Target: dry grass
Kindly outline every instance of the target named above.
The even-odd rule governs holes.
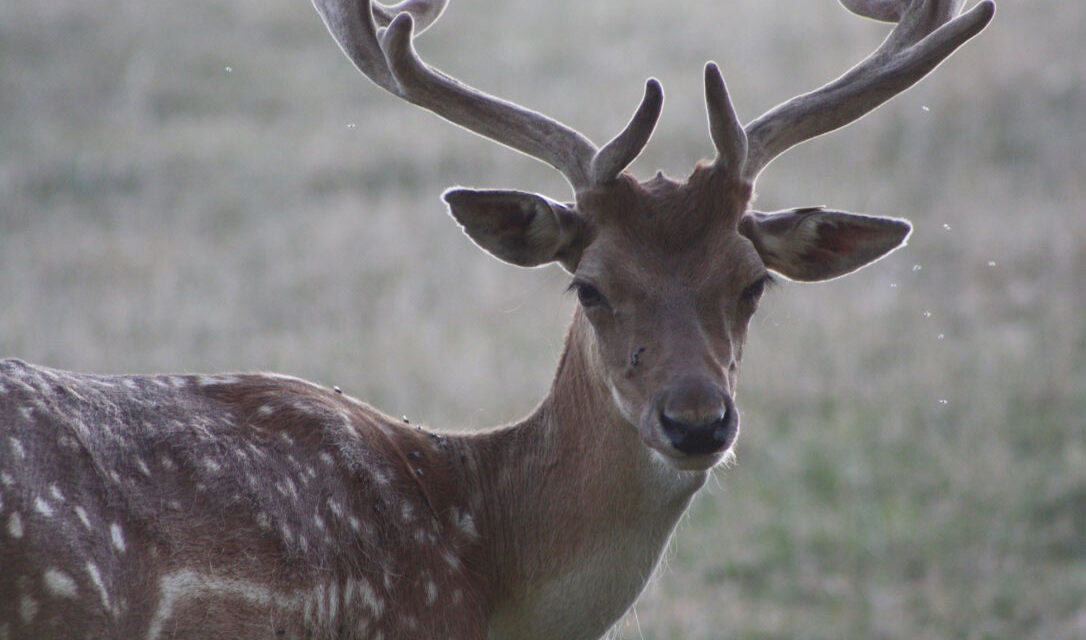
[[[1086,4],[1004,1],[993,26],[926,81],[858,125],[795,150],[763,175],[759,205],[767,209],[812,203],[911,217],[917,228],[908,248],[852,278],[819,286],[782,286],[755,320],[742,387],[744,429],[737,467],[721,473],[683,524],[668,565],[618,633],[619,638],[1086,638],[1086,330],[1082,305],[1086,275],[1086,126],[1086,69],[1080,61]],[[382,95],[353,72],[306,3],[281,0],[165,3],[49,1],[0,4],[0,353],[65,368],[99,371],[274,369],[338,385],[387,409],[440,425],[485,426],[524,414],[545,391],[569,311],[558,269],[523,271],[499,265],[473,248],[444,214],[436,196],[449,184],[514,187],[567,197],[561,179],[541,165],[489,145]],[[420,44],[424,54],[464,80],[550,113],[602,142],[627,120],[647,75],[659,76],[669,93],[663,123],[634,173],[684,174],[709,149],[698,82],[704,60],[720,61],[741,114],[747,117],[835,75],[876,44],[885,30],[847,15],[830,0],[621,2],[455,0],[443,20]]]

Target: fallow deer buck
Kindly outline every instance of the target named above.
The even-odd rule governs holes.
[[[389,9],[360,0],[316,0],[316,9],[349,59],[378,86],[459,125],[552,165],[570,181],[576,200],[568,205],[525,192],[454,189],[444,194],[452,215],[479,247],[520,267],[558,262],[570,275],[579,301],[550,393],[522,422],[481,433],[437,433],[403,424],[338,391],[291,378],[265,374],[124,376],[79,375],[9,360],[0,364],[0,638],[181,638],[568,639],[600,637],[631,606],[652,573],[677,521],[714,465],[727,458],[740,428],[734,395],[748,321],[772,272],[797,281],[827,280],[853,271],[902,245],[911,228],[906,221],[811,208],[774,213],[749,211],[754,180],[771,159],[794,145],[854,121],[919,80],[991,20],[995,5],[987,0],[962,13],[963,0],[840,0],[853,13],[898,23],[877,51],[835,81],[789,101],[741,127],[715,64],[703,70],[709,126],[717,156],[680,183],[658,176],[640,183],[624,171],[646,143],[662,108],[661,87],[649,79],[643,100],[625,129],[601,149],[567,126],[459,83],[418,59],[411,39],[444,10],[444,0],[410,0]]]

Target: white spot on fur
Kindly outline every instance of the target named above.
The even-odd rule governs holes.
[[[276,489],[285,497],[290,497],[295,500],[299,499],[296,487],[293,482],[293,481],[288,478],[284,478],[282,481],[275,484]]]
[[[182,601],[216,596],[216,600],[224,598],[238,598],[264,608],[276,607],[280,609],[297,610],[301,604],[298,597],[292,598],[274,593],[266,586],[246,581],[200,575],[188,570],[183,570],[163,576],[159,583],[160,592],[159,605],[151,620],[147,636],[147,640],[155,640],[161,636],[165,625],[171,618],[178,602]]]
[[[325,589],[323,585],[317,585],[313,590],[307,600],[307,612],[312,608],[315,610],[318,623],[323,626],[325,622],[327,613],[326,610],[325,593]]]
[[[335,620],[338,612],[338,600],[339,602],[338,588],[337,584],[333,583],[329,585],[328,594],[328,604],[329,620]]]
[[[14,437],[9,437],[9,441],[13,455],[17,458],[21,459],[25,459],[26,453],[21,441]],[[19,411],[24,411],[29,420],[29,409],[24,407]]]
[[[401,517],[405,523],[410,522],[413,518],[414,510],[412,505],[408,502],[404,502],[401,506]]]
[[[78,592],[76,584],[73,578],[67,574],[55,568],[51,568],[44,571],[43,580],[47,592],[55,597],[66,598],[75,598]]]
[[[40,497],[35,497],[34,506],[35,511],[45,517],[50,518],[54,515],[54,511],[53,507],[39,496]]]
[[[458,516],[457,521],[457,527],[465,536],[472,540],[478,537],[478,532],[471,514],[463,511],[461,511]]]
[[[19,412],[22,416],[25,421],[29,422],[33,422],[32,409],[33,408],[24,406],[19,408]],[[11,438],[11,440],[15,441],[15,438]]]
[[[0,484],[9,487],[13,486],[14,481],[11,475],[5,471],[0,473]]]
[[[427,606],[432,606],[437,601],[438,591],[437,585],[432,580],[428,580],[425,586],[426,594],[425,602]]]
[[[123,553],[126,549],[126,545],[122,529],[118,523],[115,522],[110,525],[110,533],[113,546],[119,551]]]
[[[76,514],[82,523],[88,530],[92,530],[92,526],[89,520],[87,513],[84,508],[80,506],[76,506],[74,510]]]
[[[313,626],[313,621],[315,605],[313,594],[302,594],[303,612],[303,624],[307,627]]]
[[[257,411],[260,416],[268,416],[272,414],[275,410],[273,406],[265,404],[259,407]]]
[[[334,466],[335,461],[332,455],[327,452],[322,451],[319,455],[320,460],[329,466]]]
[[[352,604],[355,593],[355,583],[353,579],[348,578],[345,583],[343,594],[343,605],[345,609],[350,609]]]
[[[173,461],[173,459],[163,454],[160,458],[160,463],[163,468],[167,471],[175,471],[177,468],[176,462]]]
[[[10,536],[15,539],[21,539],[24,534],[24,528],[21,516],[19,512],[13,512],[8,519],[7,529]]]
[[[220,463],[211,458],[204,458],[204,464],[205,468],[212,474],[216,474],[220,472],[222,467]]]
[[[58,485],[54,483],[50,485],[50,493],[53,498],[59,502],[65,502],[66,500],[62,493],[60,491]]]
[[[364,606],[370,610],[375,618],[380,618],[384,608],[384,604],[375,591],[370,583],[364,578],[358,579],[358,589]]]
[[[332,498],[328,498],[327,501],[329,508],[336,517],[342,518],[344,513],[343,507],[336,501]]]
[[[348,522],[353,531],[358,532],[361,530],[361,524],[357,517],[351,514],[348,518]]]
[[[152,473],[150,469],[146,463],[142,458],[136,457],[136,464],[137,468],[145,477],[151,477]]]
[[[112,612],[109,595],[106,589],[99,570],[96,564],[92,562],[88,562],[85,567],[89,575],[92,582],[98,590],[103,605],[106,610]]]
[[[284,432],[280,432],[279,436],[287,445],[294,446],[294,441],[292,437],[288,433]]]
[[[38,610],[38,603],[30,596],[25,594],[20,598],[19,607],[19,614],[24,624],[30,624],[36,615]]]

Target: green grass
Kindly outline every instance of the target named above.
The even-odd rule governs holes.
[[[786,285],[775,290],[753,322],[739,398],[744,417],[736,467],[718,472],[681,526],[666,567],[615,635],[621,638],[1086,638],[1086,215],[1086,186],[1086,68],[1080,62],[1086,4],[1002,1],[994,24],[920,85],[856,125],[790,152],[762,175],[758,205],[766,210],[813,203],[909,217],[917,227],[907,249],[848,279],[816,286]],[[69,369],[108,371],[273,369],[337,385],[394,413],[438,425],[483,427],[525,414],[546,391],[571,305],[559,269],[525,271],[502,266],[475,250],[444,213],[437,196],[450,184],[529,189],[566,199],[568,192],[556,173],[385,97],[349,67],[306,1],[160,3],[50,1],[0,3],[0,353]],[[699,83],[704,60],[719,61],[744,119],[840,73],[878,43],[886,29],[843,13],[832,0],[619,2],[453,0],[445,18],[419,42],[424,56],[466,81],[544,111],[604,141],[626,121],[649,75],[660,78],[669,96],[659,131],[633,172],[682,175],[710,151]]]

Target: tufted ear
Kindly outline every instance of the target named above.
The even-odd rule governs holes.
[[[458,188],[446,191],[443,197],[449,207],[451,215],[461,224],[465,232],[478,246],[499,259],[518,266],[533,267],[557,261],[570,272],[575,270],[585,243],[585,225],[583,216],[574,209],[534,194],[504,190],[474,190]]]
[[[904,244],[911,230],[911,225],[903,219],[869,216],[844,212],[826,210],[820,207],[810,207],[773,213],[749,212],[740,220],[739,231],[752,241],[767,267],[791,279],[801,281],[819,281],[832,279],[847,274],[879,259]]]

